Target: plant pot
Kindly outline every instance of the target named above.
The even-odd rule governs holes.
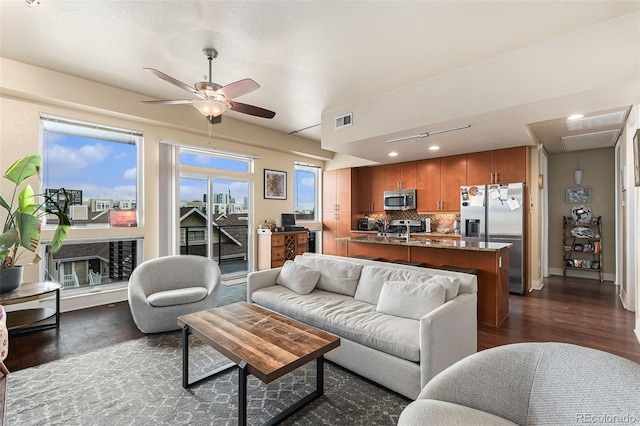
[[[0,269],[0,293],[7,293],[11,292],[15,290],[22,284],[23,274],[23,266],[17,266],[12,268]]]

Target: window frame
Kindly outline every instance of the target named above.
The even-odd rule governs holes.
[[[314,223],[320,221],[320,215],[319,211],[320,203],[320,186],[321,172],[322,170],[320,166],[298,162],[294,162],[294,166],[293,183],[294,187],[293,196],[293,209],[296,216],[296,223]],[[315,180],[314,185],[314,209],[313,218],[308,219],[306,218],[302,219],[298,218],[297,209],[298,188],[297,175],[298,171],[313,172]]]
[[[144,163],[143,159],[144,145],[144,134],[140,131],[121,128],[113,126],[46,114],[41,114],[39,121],[40,151],[43,159],[42,170],[46,173],[45,141],[47,132],[62,134],[81,136],[106,143],[128,143],[135,146],[136,187],[134,200],[128,199],[135,202],[135,207],[137,226],[124,227],[112,226],[108,223],[94,224],[84,224],[72,223],[68,238],[62,246],[81,244],[121,242],[135,241],[135,258],[130,260],[135,261],[135,268],[143,262],[144,240]],[[55,224],[46,224],[46,218],[43,218],[42,224],[43,234],[39,250],[39,254],[42,259],[38,266],[40,279],[49,279],[56,275],[49,269],[57,263],[68,263],[55,258],[47,249],[50,245]],[[106,290],[127,288],[128,278],[121,280],[99,285],[83,284],[77,288],[64,289],[62,297],[73,296]],[[39,184],[41,193],[51,184],[41,177]],[[104,201],[104,198],[95,198],[96,202]],[[83,200],[83,205],[88,205],[89,200]],[[76,263],[71,263],[73,269],[77,267]],[[86,268],[90,269],[87,262]]]

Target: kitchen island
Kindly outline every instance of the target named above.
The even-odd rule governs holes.
[[[470,242],[451,239],[427,238],[422,237],[409,239],[393,237],[381,237],[373,235],[350,236],[336,239],[347,243],[347,256],[367,256],[381,258],[388,261],[397,260],[423,263],[429,268],[451,267],[477,270],[478,292],[478,319],[479,323],[499,328],[509,313],[509,276],[508,272],[509,258],[509,248],[512,244],[485,242]]]

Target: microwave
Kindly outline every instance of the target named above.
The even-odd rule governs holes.
[[[416,190],[414,189],[412,190],[406,190],[384,191],[384,210],[413,210],[417,208],[416,199]]]

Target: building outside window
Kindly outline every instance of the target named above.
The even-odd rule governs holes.
[[[42,191],[61,201],[65,194],[60,189],[65,188],[69,202],[72,227],[88,229],[82,240],[68,239],[58,252],[52,254],[47,243],[43,243],[42,279],[60,282],[64,290],[75,289],[89,289],[103,285],[126,285],[130,275],[141,259],[142,238],[136,229],[139,221],[139,152],[142,141],[142,134],[133,130],[121,129],[59,117],[43,115],[41,119],[42,139]],[[56,217],[52,216],[45,220],[44,228],[55,226]],[[110,233],[109,228],[131,227],[129,232]]]

